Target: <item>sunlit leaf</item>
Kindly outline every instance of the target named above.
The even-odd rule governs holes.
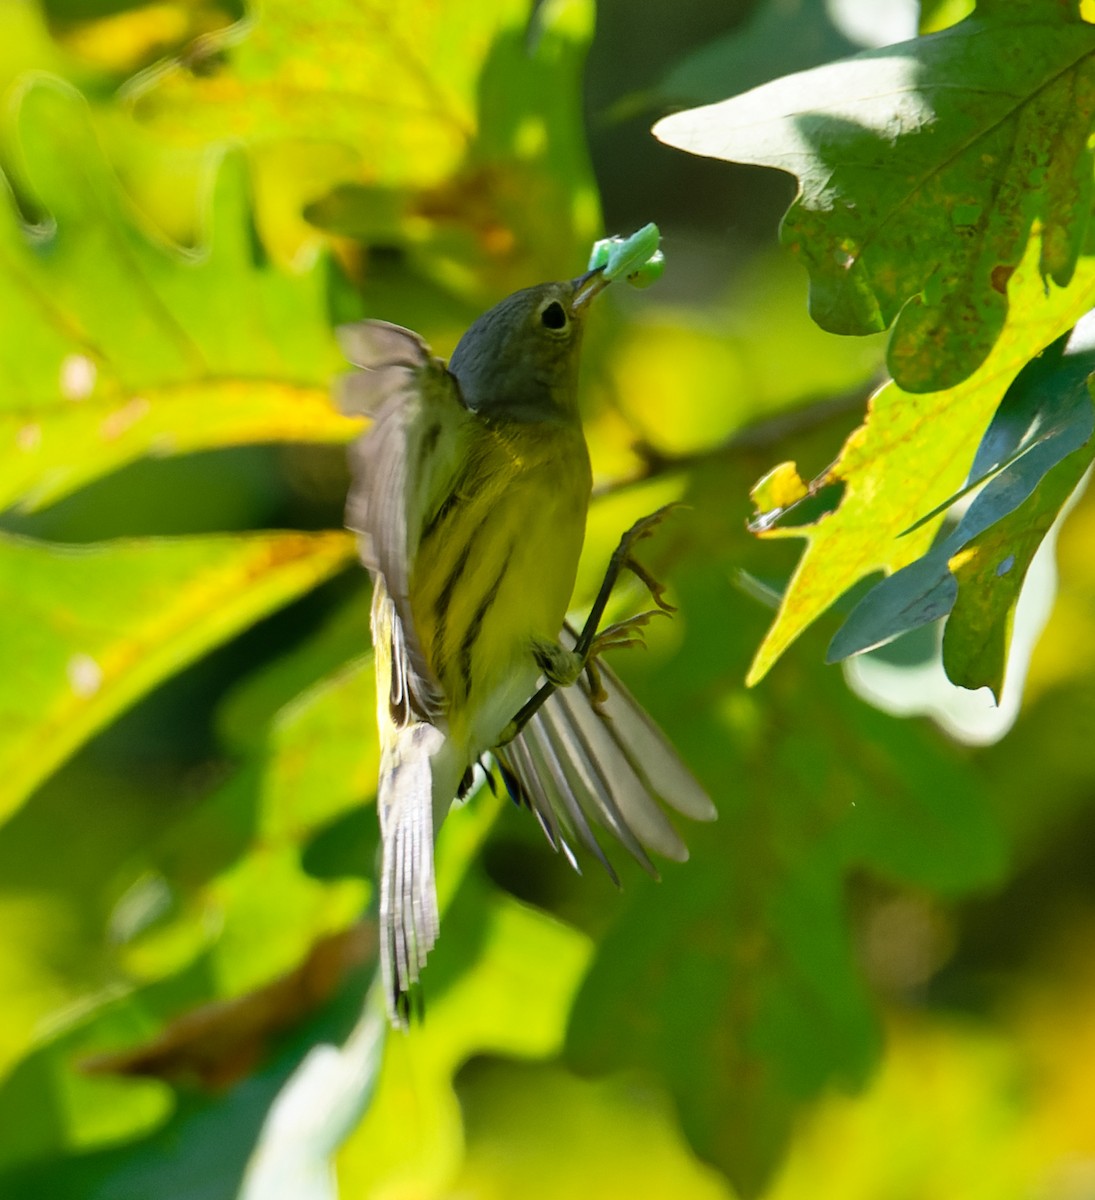
[[[446,178],[459,162],[476,126],[475,88],[497,32],[519,23],[527,10],[523,0],[497,0],[472,7],[410,3],[394,9],[377,1],[324,0],[306,10],[285,0],[271,0],[251,10],[246,20],[205,43],[200,63],[189,56],[158,66],[132,84],[128,95],[141,118],[155,123],[162,135],[207,143],[229,137],[257,143],[321,136],[354,149],[374,182],[391,184],[434,183]]]
[[[894,378],[909,392],[936,392],[957,385],[983,363],[1005,325],[1009,306],[1023,303],[1012,276],[1025,254],[1034,222],[1042,229],[1038,272],[1063,287],[1072,280],[1092,204],[1093,164],[1087,141],[1095,108],[1095,30],[1081,22],[1074,5],[1047,0],[982,4],[971,17],[948,30],[774,81],[731,100],[666,117],[654,127],[659,139],[698,154],[782,168],[799,176],[800,193],[782,225],[782,240],[803,261],[811,275],[811,312],[820,325],[835,332],[859,334],[894,326],[887,360]]]
[[[1070,289],[1042,289],[1033,250],[1011,281],[1014,303],[1007,327],[984,364],[969,379],[946,391],[923,395],[909,394],[891,382],[872,398],[866,423],[851,435],[834,464],[815,484],[844,484],[840,507],[807,526],[765,528],[761,537],[803,537],[809,542],[787,589],[777,618],[757,652],[749,674],[750,683],[760,679],[796,637],[851,586],[877,570],[895,571],[920,557],[928,549],[941,516],[909,533],[910,527],[958,491],[969,472],[973,452],[1008,386],[1028,360],[1070,328],[1095,301],[1095,267],[1084,260]]]
[[[447,183],[424,190],[381,191],[370,181],[345,183],[307,209],[308,218],[321,227],[369,242],[404,241],[420,268],[477,297],[500,295],[538,280],[578,273],[600,228],[600,212],[586,146],[578,94],[581,69],[593,28],[593,7],[587,0],[550,0],[536,8],[529,31],[516,24],[498,31],[479,79],[474,135],[459,166]],[[468,276],[468,257],[481,268]]]
[[[651,295],[607,295],[588,332],[582,386],[598,488],[575,603],[595,592],[622,528],[665,501],[688,501],[641,550],[681,611],[650,628],[649,651],[613,660],[719,802],[718,823],[680,828],[693,856],[654,883],[620,865],[624,891],[553,856],[528,815],[483,792],[446,819],[437,855],[444,932],[424,976],[425,1018],[404,1038],[358,1022],[373,975],[371,934],[378,756],[365,573],[350,573],[183,672],[198,656],[351,561],[349,538],[298,534],[61,546],[0,540],[7,682],[0,696],[0,779],[41,767],[41,787],[0,826],[0,1195],[68,1200],[489,1196],[757,1194],[871,1197],[910,1187],[974,1196],[1062,1195],[1086,1184],[1086,1053],[1082,982],[1044,1015],[1052,1053],[1021,1058],[1000,1045],[1022,980],[1043,994],[1044,969],[1017,962],[1066,908],[1087,906],[1092,698],[1092,496],[1081,499],[1062,535],[1060,598],[1035,706],[996,749],[950,746],[928,724],[889,720],[852,699],[811,635],[811,664],[790,657],[761,690],[738,687],[765,617],[753,597],[782,586],[796,548],[748,538],[746,483],[782,459],[829,463],[878,371],[883,334],[849,343],[808,322],[793,256],[757,254],[726,283],[727,234],[687,183],[698,164],[664,151],[645,177],[624,131],[583,112],[582,69],[593,31],[593,0],[455,0],[258,2],[243,11],[235,0],[42,0],[8,1],[0,87],[29,66],[88,81],[88,109],[59,83],[25,81],[7,96],[5,168],[18,201],[0,235],[0,366],[0,506],[66,499],[45,513],[10,514],[6,527],[66,543],[104,538],[133,515],[134,533],[340,522],[331,453],[288,455],[234,451],[130,468],[122,479],[76,489],[138,456],[251,441],[348,438],[325,395],[338,363],[328,325],[366,313],[419,328],[444,355],[473,315],[510,288],[580,270],[600,225],[584,130],[596,123],[599,177],[667,231],[667,278]],[[929,180],[938,241],[899,210],[849,273],[874,288],[843,308],[875,320],[920,292],[945,311],[949,287],[1000,303],[971,256],[1048,227],[1045,248],[1008,280],[1008,322],[983,376],[949,393],[884,392],[829,477],[786,465],[761,488],[774,535],[785,512],[812,543],[774,638],[784,646],[853,581],[922,554],[966,477],[1020,486],[1027,498],[963,549],[954,622],[971,677],[992,666],[1028,547],[1058,508],[1084,413],[1076,390],[999,432],[1008,381],[1095,300],[1089,263],[1063,294],[1052,280],[1079,195],[1085,96],[1053,109],[1055,84],[1034,96],[1053,36],[1073,36],[1083,79],[1091,31],[1043,2],[981,2],[987,56],[1003,30],[1034,29],[967,73],[930,40],[911,52],[955,74],[930,129],[901,132],[881,167],[968,135],[975,153],[991,106],[1013,104],[1025,162]],[[658,77],[648,24],[601,7],[597,91]],[[821,2],[760,0],[749,12],[777,54],[825,53],[808,39]],[[144,700],[63,764],[34,749],[46,735],[79,742],[145,692]],[[664,61],[719,15],[704,5],[668,22]],[[844,132],[876,149],[891,112],[885,93]],[[941,224],[971,217],[958,184],[1000,199],[943,250]],[[834,185],[887,192],[895,177],[867,159],[863,179],[832,162]],[[163,48],[179,57],[116,94],[116,74]],[[934,941],[876,918],[876,907],[931,915]],[[208,197],[194,197],[204,155],[229,140],[243,148],[219,162]],[[891,88],[905,47],[864,61]],[[935,1037],[941,1004],[963,1008],[966,1030]],[[880,1022],[878,990],[924,1022]],[[645,602],[634,579],[613,597],[613,619]],[[308,263],[327,242],[354,280]],[[832,21],[888,6],[826,2]],[[197,250],[183,254],[149,234],[145,218]],[[1032,876],[1020,896],[1005,879],[1007,857]],[[694,84],[717,96],[727,59]],[[850,1118],[837,1101],[858,1086],[865,1098]],[[861,229],[837,203],[838,238]],[[967,352],[992,332],[957,328]],[[117,674],[109,646],[132,648]]]
[[[972,473],[983,485],[953,531],[921,558],[886,578],[863,597],[834,637],[829,650],[829,662],[841,660],[950,613],[965,586],[957,628],[947,630],[945,660],[951,681],[974,687],[989,685],[999,697],[1003,683],[1011,616],[1034,552],[1092,458],[1080,451],[1095,431],[1095,413],[1086,381],[1094,365],[1090,351],[1046,364],[1036,361],[1023,372],[1008,391],[975,457]]]
[[[0,46],[0,93],[4,93],[23,73],[32,70],[57,69],[63,57],[50,37],[45,17],[38,4],[22,0],[2,0],[0,7],[5,35]]]
[[[353,864],[353,877],[320,882],[302,871],[301,850],[315,828],[372,789],[376,770],[375,740],[363,727],[371,719],[371,671],[350,667],[317,683],[275,716],[262,749],[262,773],[247,770],[202,800],[181,803],[161,786],[143,797],[139,788],[99,783],[97,804],[54,781],[0,830],[0,915],[18,931],[0,951],[0,982],[7,1019],[0,1042],[0,1079],[20,1056],[23,1061],[0,1087],[0,1114],[38,1103],[47,1119],[33,1138],[23,1123],[10,1144],[0,1134],[0,1164],[30,1161],[39,1153],[71,1150],[142,1134],[168,1111],[160,1091],[133,1076],[165,1077],[185,1087],[200,1083],[221,1091],[242,1073],[255,1073],[284,1037],[308,1019],[357,963],[372,958],[371,926],[357,929],[370,859]],[[312,649],[313,666],[323,663],[329,648],[323,638]],[[297,677],[305,675],[306,650],[297,649]],[[113,1127],[93,1113],[109,1102]],[[336,736],[330,722],[340,712],[345,731]],[[60,849],[54,844],[59,826],[67,832]],[[291,801],[278,791],[297,783]]]
[[[476,1196],[520,1196],[528,1200],[552,1200],[562,1194],[620,1195],[637,1200],[652,1200],[674,1194],[697,1200],[731,1200],[732,1191],[714,1169],[699,1164],[680,1135],[669,1098],[647,1082],[625,1076],[613,1080],[582,1081],[556,1067],[486,1059],[473,1062],[458,1075],[457,1088],[463,1110],[467,1148],[454,1190]]]
[[[0,813],[9,814],[23,798],[87,737],[144,692],[212,646],[341,569],[353,555],[353,543],[346,534],[285,534],[121,541],[81,548],[56,547],[15,538],[0,539],[0,600],[6,616],[0,630],[0,657],[7,665],[0,692]]]
[[[996,1019],[924,1009],[891,1015],[887,1031],[887,1052],[880,1071],[867,1089],[857,1095],[831,1095],[800,1125],[791,1154],[766,1197],[770,1200],[798,1200],[805,1193],[823,1200],[868,1200],[885,1195],[961,1196],[976,1200],[1020,1200],[1033,1194],[1065,1197],[1085,1190],[1093,1141],[1089,1064],[1095,1045],[1091,1000],[1091,918],[1071,911],[1049,946],[1040,944],[1038,982],[1017,981],[1005,1014]]]
[[[237,6],[232,0],[165,0],[152,4],[120,3],[116,0],[106,4],[76,0],[45,0],[59,42],[76,61],[124,77],[162,56],[203,36],[207,37],[230,23]]]
[[[533,10],[527,0],[495,0],[467,7],[408,2],[395,9],[378,1],[328,0],[305,11],[286,0],[272,0],[257,7],[249,19],[213,40],[225,53],[199,62],[188,56],[156,68],[135,82],[129,92],[137,118],[168,139],[185,142],[243,141],[258,171],[263,234],[280,255],[316,239],[299,215],[306,206],[310,220],[322,227],[381,244],[403,243],[428,271],[462,291],[511,290],[536,278],[577,272],[599,227],[599,210],[583,138],[578,86],[581,63],[593,28],[590,0],[551,0]],[[486,282],[466,273],[469,252],[497,277]]]
[[[474,874],[468,877],[445,914],[445,931],[431,959],[426,1019],[406,1036],[389,1037],[376,1095],[370,1110],[338,1154],[338,1177],[347,1194],[378,1194],[385,1188],[413,1186],[420,1195],[440,1194],[460,1166],[463,1142],[461,1110],[452,1082],[457,1068],[473,1054],[488,1052],[540,1058],[556,1053],[562,1042],[568,1003],[590,953],[584,936],[489,889]]]
[[[260,989],[316,951],[316,939],[344,933],[356,919],[366,896],[375,842],[350,846],[361,858],[344,857],[345,871],[320,878],[304,865],[305,852],[317,833],[357,810],[375,791],[379,753],[372,721],[375,699],[371,657],[351,662],[315,682],[274,712],[248,747],[248,759],[233,776],[203,800],[150,854],[152,868],[171,891],[171,911],[134,929],[119,948],[119,958],[132,977],[152,981],[178,972],[204,952],[215,997],[239,996],[250,989]],[[319,638],[297,656],[297,671],[321,664],[328,649]],[[375,831],[375,812],[365,814]]]
[[[1039,1156],[1024,1124],[1030,1119],[1030,1098],[1021,1082],[1025,1066],[1013,1045],[993,1031],[914,1019],[891,1027],[885,1064],[869,1089],[855,1097],[839,1095],[827,1099],[803,1126],[788,1161],[767,1196],[774,1200],[796,1200],[804,1188],[827,1200],[861,1200],[913,1188],[923,1195],[961,1195],[980,1200],[1018,1199],[1033,1190]]]
[[[23,94],[18,125],[24,176],[52,220],[48,228],[28,231],[9,202],[0,206],[0,301],[8,315],[0,334],[0,361],[6,382],[0,401],[0,506],[50,501],[137,457],[257,441],[341,441],[352,437],[357,425],[334,412],[326,392],[340,361],[325,321],[327,276],[319,266],[294,279],[264,262],[250,226],[246,180],[239,160],[223,161],[211,201],[211,242],[194,258],[154,240],[135,223],[99,150],[82,100],[58,82],[38,82]]]
[[[379,769],[379,754],[375,726],[376,693],[372,655],[359,656],[300,692],[281,708],[266,728],[262,748],[260,831],[268,838],[299,838],[349,811],[374,793]]]

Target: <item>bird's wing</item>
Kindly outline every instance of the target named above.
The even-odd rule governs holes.
[[[408,997],[438,934],[437,894],[433,872],[433,838],[436,832],[435,791],[447,809],[465,764],[460,763],[450,787],[443,752],[447,730],[447,703],[414,620],[410,592],[419,542],[428,517],[452,495],[474,419],[463,403],[456,381],[418,335],[397,325],[367,320],[338,330],[343,352],[360,369],[340,379],[338,390],[342,412],[371,416],[372,424],[351,448],[351,477],[345,522],[360,535],[361,558],[373,574],[372,640],[376,655],[378,692],[388,691],[388,704],[379,708],[382,754],[376,800],[383,842],[379,896],[382,971],[390,1018],[394,1025],[406,1025]]]
[[[456,475],[461,431],[472,419],[462,402],[456,381],[416,333],[386,322],[364,321],[338,329],[340,344],[349,361],[359,368],[338,380],[339,407],[349,414],[371,416],[372,424],[350,449],[351,484],[346,513],[347,526],[359,534],[364,565],[383,579],[386,598],[393,612],[383,626],[391,642],[391,716],[397,727],[415,719],[438,720],[443,711],[443,695],[414,626],[410,598],[410,571],[425,512],[434,498],[447,494],[447,476]]]
[[[360,535],[361,557],[374,576],[372,626],[379,691],[388,690],[388,705],[379,707],[382,751],[377,800],[383,842],[379,898],[381,968],[392,1022],[406,1025],[408,996],[438,935],[438,913],[434,873],[434,790],[447,791],[447,782],[434,779],[445,740],[445,697],[414,625],[409,583],[425,516],[450,494],[471,417],[462,402],[456,381],[417,334],[387,323],[367,321],[338,330],[344,353],[360,369],[339,380],[339,401],[345,412],[372,417],[371,425],[350,450],[351,484],[346,524]]]
[[[611,670],[598,661],[597,668],[608,699],[595,707],[585,674],[571,687],[555,691],[510,743],[494,751],[510,794],[534,812],[550,843],[578,867],[572,848],[580,846],[597,858],[615,881],[616,876],[595,835],[595,826],[609,833],[651,874],[657,876],[647,850],[680,862],[688,857],[687,848],[663,812],[662,805],[695,820],[714,820],[715,806],[659,729]]]

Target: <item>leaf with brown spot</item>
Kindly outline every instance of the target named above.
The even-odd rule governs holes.
[[[908,392],[933,393],[953,387],[984,363],[1020,296],[1008,293],[1008,278],[1025,255],[1036,224],[1040,232],[1039,273],[1064,288],[1072,278],[1087,230],[1093,195],[1093,157],[1087,141],[1095,114],[1095,29],[1080,19],[1076,3],[1032,0],[1021,4],[979,4],[976,13],[949,29],[773,81],[735,98],[665,117],[653,130],[662,141],[695,154],[779,168],[799,177],[799,195],[782,222],[781,239],[811,273],[810,313],[825,330],[858,335],[893,326],[888,363],[895,380]]]

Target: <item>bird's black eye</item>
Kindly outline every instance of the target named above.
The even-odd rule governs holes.
[[[552,301],[544,307],[540,316],[543,327],[554,330],[561,330],[566,328],[567,322],[566,312],[562,304],[557,301]]]

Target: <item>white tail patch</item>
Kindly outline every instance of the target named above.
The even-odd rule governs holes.
[[[445,741],[440,729],[426,723],[416,723],[397,732],[395,745],[385,751],[380,776],[378,803],[383,845],[379,902],[381,967],[390,1018],[398,1026],[407,1024],[402,999],[415,983],[440,930],[434,871],[434,843],[431,758]]]

